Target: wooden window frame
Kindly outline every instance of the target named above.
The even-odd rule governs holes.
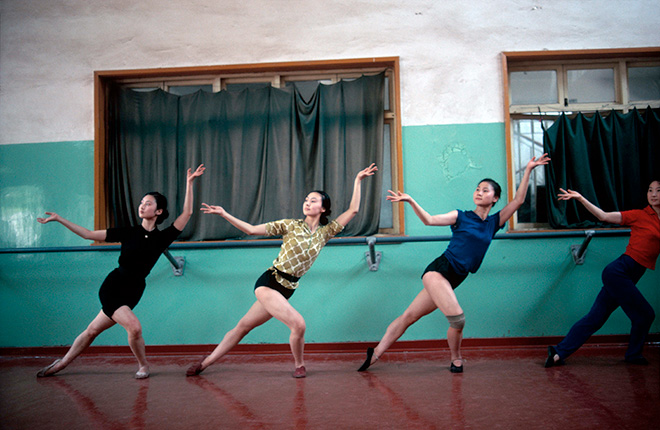
[[[109,224],[107,217],[107,184],[108,162],[107,133],[109,86],[114,83],[131,83],[137,87],[142,82],[153,87],[153,82],[158,81],[163,89],[167,86],[184,82],[189,85],[212,83],[214,92],[226,88],[227,83],[263,82],[263,75],[274,75],[271,85],[275,87],[282,87],[293,77],[299,80],[312,80],[321,75],[325,79],[330,74],[334,74],[336,83],[339,75],[359,77],[364,73],[386,71],[386,75],[392,82],[389,88],[389,110],[384,112],[384,124],[390,126],[390,145],[392,185],[396,189],[403,189],[402,141],[401,132],[400,79],[399,57],[380,57],[355,59],[227,65],[144,69],[94,71],[94,203],[95,207],[94,222],[95,229],[105,229]],[[387,235],[403,235],[405,230],[403,205],[394,205],[393,210],[393,227],[383,233]],[[278,76],[287,76],[283,80]]]
[[[585,68],[589,66],[619,65],[615,70],[615,92],[616,102],[607,104],[597,103],[564,106],[562,97],[558,99],[558,105],[541,105],[545,108],[552,108],[555,112],[570,111],[581,109],[591,111],[609,109],[621,110],[626,112],[634,107],[645,108],[649,105],[654,108],[660,107],[658,102],[650,103],[643,101],[630,103],[627,99],[627,62],[634,62],[635,66],[646,65],[657,65],[660,60],[660,47],[578,50],[501,52],[503,88],[504,125],[505,133],[508,187],[507,191],[510,200],[514,198],[516,185],[511,123],[511,116],[522,112],[511,112],[509,80],[509,73],[510,69],[521,70],[548,70],[556,66],[560,67],[559,73],[565,68]],[[545,228],[516,229],[518,224],[517,217],[513,215],[509,232],[549,231]],[[563,75],[558,73],[558,91],[562,92],[563,84]],[[529,111],[530,106],[522,106],[520,111]]]

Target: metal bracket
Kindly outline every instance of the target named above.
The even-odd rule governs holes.
[[[185,257],[173,257],[167,248],[163,253],[171,264],[173,270],[174,276],[182,276],[184,271],[185,263]]]
[[[366,260],[370,271],[377,271],[382,257],[382,252],[375,250],[376,237],[368,237],[366,241],[369,247],[369,251],[365,252]]]
[[[583,264],[587,248],[592,238],[595,234],[594,230],[585,230],[586,237],[581,245],[571,245],[571,254],[573,258],[575,264],[581,265]]]

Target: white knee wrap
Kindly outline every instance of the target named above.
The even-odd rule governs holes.
[[[465,322],[465,318],[463,313],[460,313],[462,314],[451,316],[446,316],[449,322],[450,327],[460,330],[464,328]]]

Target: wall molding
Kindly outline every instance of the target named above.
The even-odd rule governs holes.
[[[564,336],[550,336],[546,337],[479,338],[471,338],[463,339],[461,349],[509,349],[544,348],[549,345],[557,344]],[[204,355],[208,354],[215,348],[216,344],[194,344],[190,345],[147,345],[147,354],[151,356],[169,356]],[[306,343],[305,348],[305,354],[338,353],[363,353],[368,346],[374,346],[376,342],[348,342],[346,343]],[[38,357],[63,356],[69,348],[68,346],[50,346],[46,347],[0,347],[0,356],[7,357]],[[420,340],[396,342],[387,352],[428,352],[433,350],[448,349],[446,338],[438,340]],[[232,355],[271,354],[290,354],[289,344],[239,344],[228,354]],[[126,344],[121,346],[91,346],[82,354],[86,356],[111,355],[116,356],[133,355],[129,348]],[[626,346],[628,341],[628,335],[594,335],[587,341],[586,346]],[[651,333],[647,345],[660,346],[660,333]]]

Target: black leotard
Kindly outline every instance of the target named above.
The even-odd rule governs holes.
[[[149,232],[141,226],[107,229],[106,242],[121,242],[121,251],[118,261],[120,266],[111,272],[106,278],[99,291],[99,295],[103,312],[110,318],[119,307],[126,305],[133,309],[139,301],[144,291],[146,278],[162,253],[178,236],[181,232],[172,225],[162,231],[157,229]]]

